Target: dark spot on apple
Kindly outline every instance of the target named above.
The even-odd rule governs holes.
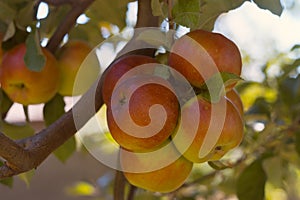
[[[222,150],[222,146],[217,146],[216,145],[215,150],[218,151]]]
[[[24,89],[25,88],[25,84],[23,83],[17,83],[15,84],[10,84],[11,87],[15,87],[19,89]]]

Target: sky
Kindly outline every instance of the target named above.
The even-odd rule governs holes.
[[[300,0],[285,0],[283,4],[285,8],[280,17],[271,13],[270,11],[258,8],[256,4],[247,2],[237,9],[221,15],[218,19],[215,25],[215,32],[221,32],[236,43],[244,55],[245,57],[245,52],[252,58],[250,63],[244,65],[242,75],[247,80],[258,81],[258,82],[262,81],[264,77],[260,70],[261,66],[271,59],[277,56],[281,53],[287,52],[296,44],[300,44]]]

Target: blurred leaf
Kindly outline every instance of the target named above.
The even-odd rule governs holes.
[[[299,75],[295,78],[291,78],[289,77],[283,80],[282,82],[279,86],[280,94],[281,94],[280,96],[285,103],[289,106],[292,106],[296,104],[300,103],[300,75]]]
[[[91,184],[86,182],[80,181],[82,182],[78,182],[72,186],[66,188],[66,192],[70,195],[73,196],[92,196],[95,192],[96,191],[95,187]]]
[[[46,60],[46,59],[42,51],[39,40],[37,31],[32,31],[28,36],[27,40],[26,41],[26,55],[25,53],[24,60],[26,65],[30,70],[38,72],[42,70],[45,64]]]
[[[22,139],[33,135],[35,132],[35,131],[31,126],[31,125],[27,123],[23,124],[13,124],[3,121],[1,122],[0,123],[0,131],[7,135],[9,137],[14,140]]]
[[[284,166],[284,162],[285,162],[282,158],[278,156],[279,157],[274,156],[264,160],[263,162],[263,166],[265,173],[266,171],[268,182],[270,183],[274,186],[279,187],[283,187],[284,185],[284,178],[283,174],[285,170]]]
[[[12,22],[16,14],[16,10],[10,6],[7,2],[0,1],[0,20],[8,24]]]
[[[0,113],[1,115],[7,113],[12,105],[13,105],[13,101],[10,100],[4,91],[0,88]]]
[[[212,30],[214,26],[215,21],[219,15],[223,13],[236,8],[242,5],[245,0],[225,0],[227,1],[221,0],[188,0],[190,1],[182,0],[177,0],[177,1],[173,8],[172,12],[175,22],[181,25],[186,26],[191,28],[191,30],[198,29]]]
[[[299,156],[300,156],[300,131],[296,131],[295,134],[295,149]]]
[[[271,108],[272,108],[269,102],[268,102],[264,99],[266,98],[261,97],[257,98],[253,104],[248,110],[245,114],[248,115],[264,115],[268,117],[272,116],[271,115]]]
[[[44,119],[46,126],[48,126],[52,124],[54,122],[61,116],[65,113],[64,106],[65,108],[65,103],[63,98],[62,96],[57,94],[55,97],[54,97],[48,102],[44,105],[43,112]]]
[[[165,3],[164,1],[156,0],[151,0],[151,7],[153,16],[160,16],[165,18],[166,16],[167,18],[168,12],[168,7]]]
[[[264,189],[265,191],[265,185],[267,178],[266,174],[262,166],[262,161],[263,160],[260,159],[256,160],[246,168],[244,170],[240,175],[238,178],[237,183],[237,195],[239,199],[240,200],[264,200],[265,194]]]
[[[33,22],[33,21],[35,18],[34,13],[35,15],[35,10],[33,9],[36,3],[35,1],[31,1],[33,2],[28,2],[17,14],[15,21],[17,27],[21,29],[25,30],[27,26],[35,24]]]
[[[263,9],[267,9],[273,13],[274,14],[280,16],[283,10],[283,8],[281,4],[280,0],[254,0],[254,1],[259,7]]]
[[[128,0],[115,0],[113,4],[111,0],[103,0],[99,1],[95,1],[89,8],[86,13],[87,17],[88,17],[95,21],[95,22],[106,21],[113,24],[118,26],[121,30],[126,24],[126,20],[127,4],[132,1]]]
[[[223,170],[225,169],[233,167],[229,165],[224,163],[221,161],[208,161],[209,166],[216,170]]]
[[[62,162],[66,162],[69,157],[75,152],[76,148],[76,141],[74,136],[69,139],[62,145],[57,149],[54,151],[54,155]]]
[[[28,187],[30,186],[30,182],[31,182],[33,175],[34,177],[35,170],[30,170],[30,171],[23,173],[19,174],[18,176],[24,183],[25,181],[26,186]]]

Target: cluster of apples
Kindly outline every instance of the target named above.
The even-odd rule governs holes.
[[[240,76],[242,66],[241,55],[236,45],[230,40],[221,34],[202,30],[196,30],[188,33],[175,41],[170,51],[168,59],[168,65],[185,77],[195,91],[196,95],[186,100],[183,106],[179,104],[178,96],[173,88],[174,81],[168,81],[171,79],[176,81],[176,74],[173,73],[168,77],[154,75],[161,64],[154,58],[141,55],[124,55],[111,64],[105,73],[102,91],[103,100],[107,106],[107,123],[112,136],[120,146],[119,162],[125,176],[130,183],[138,187],[157,192],[171,192],[180,187],[187,179],[192,169],[194,163],[201,163],[220,159],[230,150],[240,144],[243,136],[243,107],[240,97],[234,89],[235,82],[225,86],[225,91],[217,102],[211,102],[202,96],[203,86],[215,73],[224,72]],[[207,153],[201,156],[201,152],[204,145],[204,141],[211,127],[217,124],[219,133],[210,133],[214,138],[212,149],[206,149]],[[222,108],[212,112],[213,108]],[[194,114],[198,111],[200,113],[198,117]],[[215,120],[223,117],[223,120]]]
[[[0,68],[0,79],[1,87],[3,90],[12,101],[25,105],[46,103],[58,93],[63,96],[68,96],[79,95],[73,93],[73,87],[76,75],[83,61],[92,49],[86,42],[75,40],[67,43],[61,47],[57,56],[56,56],[43,47],[41,47],[42,52],[45,57],[45,63],[41,70],[39,71],[30,70],[26,65],[24,59],[27,49],[26,44],[24,43],[19,44],[3,53],[3,56]]]

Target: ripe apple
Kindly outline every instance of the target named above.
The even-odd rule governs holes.
[[[0,32],[0,65],[1,65],[3,54],[2,44],[4,35]]]
[[[125,176],[129,183],[133,185],[153,192],[157,192],[166,193],[171,192],[179,188],[186,180],[190,174],[193,166],[193,163],[189,161],[181,155],[179,153],[174,146],[171,144],[168,149],[161,152],[154,153],[154,155],[146,153],[147,154],[142,154],[131,152],[126,151],[123,149],[121,149],[120,154],[120,164]]]
[[[226,94],[226,96],[233,104],[238,110],[241,116],[243,116],[244,112],[243,104],[241,99],[237,91],[235,90],[237,89],[231,89],[233,90],[229,90]]]
[[[210,32],[203,30],[195,30],[188,33],[175,41],[171,48],[169,57],[168,61],[170,66],[179,71],[194,87],[199,87],[214,74],[220,72],[226,72],[235,74],[239,76],[241,73],[241,69],[242,65],[241,56],[238,47],[230,40],[221,34],[217,33]],[[234,84],[229,86],[230,88],[234,86]]]
[[[24,62],[24,58],[26,51],[26,45],[23,43],[18,45],[12,49],[6,52],[4,58],[3,56],[2,64],[0,68],[0,76],[1,86],[8,96],[12,101],[20,103],[24,105],[44,103],[50,100],[57,92],[59,85],[59,70],[57,66],[57,61],[55,57],[48,51],[44,48],[41,49],[46,58],[46,63],[42,70],[39,72],[32,71],[28,69]]]
[[[61,76],[60,82],[60,86],[58,92],[60,94],[63,96],[74,96],[82,94],[85,91],[74,91],[73,89],[76,76],[84,60],[92,50],[92,49],[86,42],[77,40],[73,40],[75,41],[70,41],[63,46],[60,50],[58,56],[58,64]],[[92,65],[91,67],[90,65],[90,70],[95,70]]]
[[[134,151],[150,151],[157,148],[167,140],[174,130],[176,126],[178,118],[179,106],[176,95],[172,91],[171,87],[166,80],[160,77],[148,75],[141,75],[132,77],[124,81],[114,90],[111,103],[108,104],[107,117],[108,126],[112,136],[120,145],[126,149]]]
[[[123,75],[132,69],[136,67],[140,66],[144,64],[149,64],[153,63],[157,64],[158,62],[153,58],[148,56],[140,55],[124,55],[111,64],[106,71],[102,89],[102,93],[103,99],[106,104],[109,104],[112,93],[116,84]],[[149,74],[153,72],[153,68],[151,67],[150,66],[149,70]],[[145,74],[148,73],[148,72],[144,71],[141,73]],[[142,69],[145,70],[145,68]]]
[[[183,107],[178,129],[172,136],[174,144],[183,155],[189,160],[196,163],[217,160],[221,158],[226,152],[239,145],[243,137],[243,122],[239,112],[228,98],[222,97],[220,101],[216,103],[211,103],[205,100],[199,95],[189,100]],[[200,110],[200,121],[195,121],[193,114],[196,110]],[[198,123],[198,127],[193,129],[192,128],[194,123]],[[211,149],[207,149],[210,144]]]

